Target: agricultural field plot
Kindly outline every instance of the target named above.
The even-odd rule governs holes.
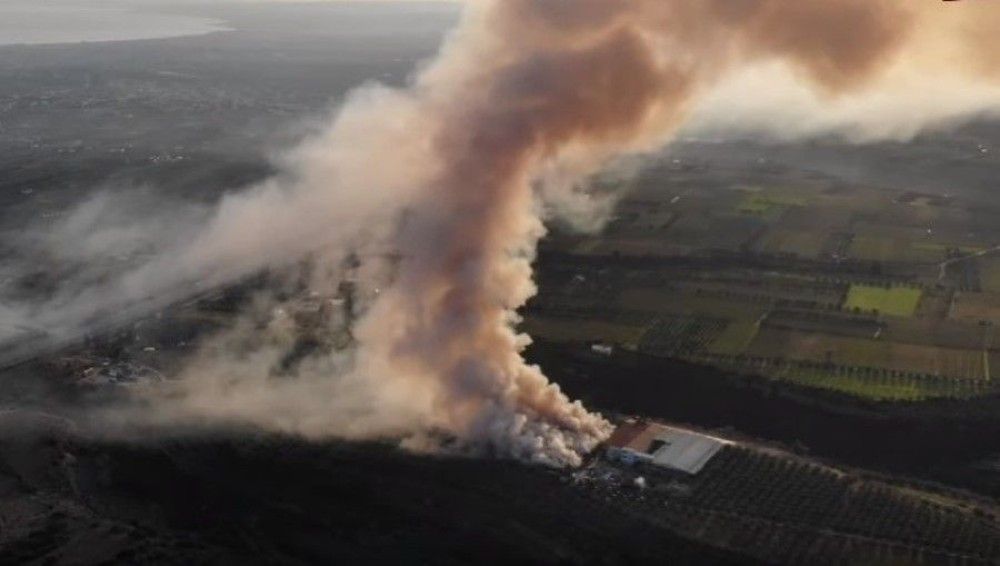
[[[1000,380],[994,380],[993,375],[1000,370],[1000,350],[990,350],[985,357],[984,363],[986,364],[991,381],[997,383],[1000,388]]]
[[[956,247],[951,245],[933,242],[911,242],[910,250],[905,253],[902,259],[916,263],[937,263],[945,260],[953,254],[957,253],[963,255],[975,253],[981,250],[977,248]]]
[[[757,248],[760,252],[770,254],[792,255],[807,258],[818,258],[827,247],[827,242],[830,236],[826,232],[813,231],[778,229],[771,229],[758,242]]]
[[[615,344],[628,348],[633,348],[637,347],[648,327],[607,321],[532,316],[525,319],[521,326],[521,330],[531,335],[554,342],[601,342]]]
[[[572,251],[581,255],[594,255],[605,256],[612,255],[650,257],[682,257],[690,255],[696,251],[697,247],[679,244],[662,237],[621,236],[596,238],[581,243]]]
[[[855,259],[867,261],[883,262],[936,263],[945,259],[947,249],[934,244],[919,243],[907,238],[868,234],[855,234],[848,249],[848,254]]]
[[[927,387],[914,379],[881,379],[877,376],[857,375],[839,372],[835,369],[802,367],[792,364],[788,364],[765,374],[770,377],[808,386],[847,394],[862,398],[881,401],[905,401],[914,402],[932,398],[949,397],[959,397],[962,396],[933,386]]]
[[[884,368],[861,366],[844,366],[811,361],[778,360],[754,357],[710,354],[702,357],[699,361],[734,371],[760,375],[773,379],[790,382],[809,387],[837,392],[875,401],[899,401],[914,402],[939,398],[966,399],[996,391],[991,382],[983,380],[960,379],[888,370]]]
[[[763,324],[767,327],[804,332],[861,338],[874,338],[882,333],[886,325],[871,317],[847,315],[843,313],[831,313],[819,311],[806,311],[778,310],[769,314]]]
[[[750,192],[737,204],[736,211],[741,214],[752,216],[769,221],[775,221],[790,208],[808,205],[808,200],[800,196],[769,194],[761,192]]]
[[[845,309],[857,309],[867,312],[872,312],[876,311],[882,314],[904,317],[912,316],[916,310],[922,294],[922,290],[917,288],[903,287],[892,287],[888,288],[864,285],[852,285],[848,292],[847,298],[844,305]]]
[[[852,224],[853,231],[860,235],[875,236],[908,241],[916,243],[936,243],[936,234],[932,228],[925,225],[914,225],[904,222],[898,218],[892,218],[893,214],[886,214],[893,209],[882,208],[874,212],[866,211],[858,216]]]
[[[623,290],[617,300],[617,307],[623,310],[680,315],[694,315],[712,318],[757,321],[771,308],[768,304],[757,304],[739,300],[732,300],[714,297],[700,297],[693,293],[661,288],[641,288],[637,287]]]
[[[753,274],[742,280],[703,281],[697,280],[683,281],[678,284],[681,288],[696,295],[738,300],[754,303],[780,304],[785,303],[801,303],[814,305],[818,308],[837,308],[842,299],[846,287],[831,285],[821,285],[808,281],[777,280],[765,278]]]
[[[626,213],[622,213],[607,225],[603,233],[608,236],[631,236],[648,237],[666,230],[672,223],[678,219],[679,214],[671,211],[660,211],[652,205],[646,205],[650,206],[650,210],[637,210]]]
[[[867,261],[883,261],[893,257],[898,257],[902,250],[906,244],[905,240],[901,241],[896,239],[879,236],[865,235],[855,235],[852,239],[848,249],[848,253],[852,258]]]
[[[667,229],[664,239],[669,242],[691,246],[697,249],[739,251],[745,243],[749,241],[765,226],[759,218],[712,213],[686,215],[680,218]]]
[[[639,350],[645,353],[661,356],[683,356],[704,351],[707,345],[713,343],[726,327],[726,321],[722,320],[696,317],[690,317],[668,316],[669,317],[658,317],[656,322],[645,332],[639,345]]]
[[[888,342],[884,340],[861,339],[800,332],[770,328],[762,328],[746,351],[751,356],[833,364],[837,366],[880,368],[890,371],[973,380],[985,378],[984,356],[981,350],[968,350]]]
[[[975,254],[983,252],[989,248],[987,246],[977,243],[944,243],[943,242],[916,242],[912,245],[918,249],[943,255],[952,254],[963,256]]]
[[[824,310],[837,308],[841,297],[820,297],[806,295],[800,297],[783,295],[779,292],[769,293],[769,289],[736,290],[722,289],[688,288],[684,290],[703,300],[712,299],[740,302],[749,305],[756,305],[767,310],[779,308],[819,309]]]
[[[643,310],[654,313],[669,313],[684,314],[687,306],[686,298],[687,294],[672,289],[660,287],[652,288],[634,287],[623,290],[618,297],[616,306],[624,310]]]
[[[834,549],[837,545],[820,543],[820,535],[854,534],[852,544],[892,540],[915,545],[897,544],[894,560],[885,555],[885,563],[914,564],[924,562],[918,558],[936,548],[948,550],[937,557],[926,556],[927,563],[937,563],[944,554],[966,553],[986,562],[1000,555],[1000,539],[997,526],[992,522],[983,521],[962,502],[947,495],[931,500],[922,493],[885,483],[853,477],[851,473],[805,461],[783,460],[741,447],[725,447],[693,481],[689,500],[700,508],[708,508],[725,514],[716,518],[720,528],[727,524],[737,532],[755,528],[752,524],[770,520],[800,527],[799,536],[809,542],[810,552],[795,551],[797,537],[788,532],[781,540],[768,537],[769,545],[747,545],[756,549],[760,558],[778,563],[803,564],[825,559],[823,548]],[[695,512],[691,520],[705,520]],[[963,536],[955,537],[954,532],[961,532]]]
[[[570,307],[533,305],[530,309],[525,311],[526,318],[532,318],[577,321],[588,321],[611,324],[621,326],[648,328],[656,319],[655,315],[649,313],[636,311],[627,311],[605,308],[593,309]]]
[[[944,280],[952,287],[959,291],[972,292],[978,292],[982,290],[978,265],[975,261],[965,260],[959,260],[944,264]],[[939,266],[939,278],[941,272]]]
[[[989,327],[983,326],[976,322],[942,319],[901,319],[897,318],[888,322],[880,336],[881,339],[888,342],[949,348],[979,350],[987,346],[986,339],[990,332]]]
[[[951,304],[951,292],[947,290],[943,291],[932,288],[924,292],[914,314],[914,318],[919,319],[941,320],[946,319],[949,315]]]
[[[883,209],[881,217],[883,222],[900,225],[921,225],[928,226],[937,224],[944,214],[944,208],[931,203],[926,197],[918,197],[913,200],[907,201],[905,196],[896,199],[895,206]]]
[[[589,281],[582,283],[578,281],[564,282],[560,281],[550,283],[555,290],[533,298],[531,302],[531,309],[541,309],[547,311],[567,312],[575,315],[579,313],[587,313],[588,318],[607,318],[610,312],[608,306],[618,294],[617,283],[613,281]]]
[[[951,317],[955,319],[975,322],[982,321],[1000,322],[1000,293],[966,293],[956,293],[952,303]]]
[[[890,343],[868,339],[850,338],[776,328],[762,327],[747,350],[747,355],[775,359],[791,359],[795,360],[872,367],[887,367],[891,358]]]
[[[816,199],[806,206],[796,207],[788,210],[774,226],[774,228],[783,230],[813,232],[818,233],[831,233],[849,230],[855,211],[837,199],[827,197]]]
[[[1000,257],[996,256],[979,257],[976,261],[978,267],[980,284],[982,291],[989,292],[1000,293]]]
[[[980,380],[986,378],[983,351],[935,347],[909,344],[892,343],[890,349],[890,362],[884,366],[891,370],[936,375],[964,379]]]
[[[664,473],[652,465],[625,466],[609,465],[598,459],[578,475],[585,478],[612,477],[614,482],[583,481],[584,487],[601,500],[623,499],[621,487],[641,474],[648,488],[631,502],[637,512],[647,515],[696,540],[702,540],[724,548],[733,549],[764,564],[951,564],[955,565],[994,564],[1000,556],[1000,526],[991,518],[997,513],[991,503],[977,501],[961,493],[939,489],[933,493],[881,478],[877,478],[777,451],[746,445],[730,445],[720,449],[698,475],[682,477]]]
[[[759,329],[759,325],[757,322],[745,321],[734,321],[727,324],[724,330],[718,334],[715,338],[707,347],[707,351],[713,354],[726,355],[738,355],[743,353],[749,347],[756,335]]]

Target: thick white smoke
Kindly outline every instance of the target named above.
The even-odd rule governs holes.
[[[516,332],[517,310],[535,293],[531,265],[538,240],[544,235],[543,211],[576,212],[590,208],[583,184],[621,155],[659,148],[695,111],[699,128],[731,127],[717,109],[738,107],[718,90],[715,107],[699,101],[722,81],[755,88],[740,99],[774,96],[748,72],[780,67],[785,87],[807,102],[797,108],[811,120],[790,122],[786,132],[805,134],[833,127],[859,127],[867,137],[907,134],[914,126],[900,114],[885,122],[879,107],[911,100],[896,79],[936,67],[917,52],[960,36],[925,38],[921,31],[933,24],[935,9],[884,0],[698,0],[496,0],[473,3],[439,55],[403,90],[370,85],[353,93],[327,131],[292,154],[284,175],[224,201],[203,230],[112,284],[95,286],[50,306],[47,317],[84,321],[97,305],[172,294],[194,280],[211,287],[268,266],[286,266],[308,255],[316,266],[309,285],[323,297],[349,272],[366,296],[353,329],[354,347],[305,358],[291,377],[275,377],[272,370],[294,343],[294,323],[269,306],[265,324],[251,315],[244,326],[207,344],[178,380],[146,392],[144,418],[248,422],[312,436],[401,437],[414,446],[440,434],[469,449],[557,465],[573,465],[609,433],[609,423],[569,399],[520,355],[529,338]],[[919,126],[992,105],[986,93],[943,112],[925,112]],[[738,116],[751,129],[780,123],[749,102]],[[963,76],[989,77],[995,67],[976,47],[960,43],[983,64],[963,69]],[[833,107],[834,118],[818,117]],[[361,266],[344,267],[357,257]]]

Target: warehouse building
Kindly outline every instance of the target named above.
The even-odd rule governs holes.
[[[616,429],[605,445],[607,458],[611,460],[631,465],[641,462],[693,475],[698,473],[724,446],[732,444],[732,442],[698,432],[645,421],[628,420]]]

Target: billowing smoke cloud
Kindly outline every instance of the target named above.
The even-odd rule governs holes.
[[[308,254],[319,266],[313,287],[322,296],[344,273],[349,254],[361,261],[353,276],[369,296],[352,331],[356,346],[305,360],[292,378],[275,378],[269,370],[290,342],[283,317],[271,315],[266,325],[248,324],[243,335],[269,336],[233,347],[233,335],[220,337],[198,357],[178,381],[149,393],[152,413],[166,419],[223,419],[251,422],[308,435],[403,436],[413,445],[440,432],[467,448],[557,465],[574,465],[609,432],[608,422],[571,400],[520,355],[529,339],[514,330],[518,310],[535,292],[530,268],[545,216],[587,208],[586,180],[622,155],[659,148],[695,111],[708,123],[700,98],[721,82],[760,66],[779,65],[802,90],[829,104],[854,104],[894,73],[918,73],[926,61],[920,50],[948,39],[966,55],[968,77],[983,77],[996,68],[985,39],[962,39],[963,18],[944,20],[953,36],[923,33],[939,9],[891,0],[697,0],[498,0],[473,3],[439,55],[403,91],[369,86],[351,95],[326,133],[297,150],[287,163],[288,174],[224,201],[211,222],[196,237],[119,280],[66,301],[66,305],[106,304],[110,297],[136,299],[173,290],[183,282],[222,283],[265,266],[285,265]],[[855,111],[850,118],[870,126],[878,117]]]
[[[727,75],[704,96],[700,97],[684,129],[684,135],[726,137],[735,134],[750,134],[788,140],[832,133],[860,142],[888,139],[906,141],[925,130],[948,128],[976,116],[996,116],[1000,107],[1000,71],[995,43],[1000,24],[1000,10],[993,2],[950,3],[927,1],[890,4],[899,15],[890,18],[903,34],[904,43],[891,50],[879,68],[854,89],[835,93],[817,91],[799,79],[801,70],[780,59],[766,59],[742,65]]]

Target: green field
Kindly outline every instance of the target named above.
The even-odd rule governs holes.
[[[855,258],[868,261],[889,262],[935,263],[943,260],[948,247],[939,244],[916,242],[904,237],[895,237],[873,234],[858,234],[853,238],[849,251],[850,255]]]
[[[747,348],[753,340],[759,329],[759,324],[756,322],[744,321],[732,321],[715,339],[708,347],[708,351],[714,354],[731,355],[735,355],[742,354]]]
[[[736,371],[751,373],[814,388],[834,391],[874,401],[899,401],[912,402],[943,398],[966,399],[993,391],[988,381],[980,380],[956,379],[892,372],[880,368],[862,367],[853,368],[806,361],[747,358],[739,356],[721,356],[709,354],[700,361]]]
[[[807,203],[805,199],[786,196],[766,195],[757,193],[748,195],[737,205],[737,211],[742,214],[774,219],[787,209],[792,207],[803,206]]]
[[[912,402],[938,398],[967,398],[982,392],[976,386],[976,382],[953,380],[933,380],[904,377],[889,378],[877,376],[846,375],[834,368],[802,367],[795,364],[788,364],[769,373],[770,377],[793,382],[803,385],[840,392],[871,400],[884,401],[908,401]]]
[[[906,287],[892,287],[888,288],[862,285],[851,285],[844,308],[851,309],[859,309],[863,311],[877,311],[881,313],[895,316],[908,317],[913,315],[919,303],[923,290]]]

